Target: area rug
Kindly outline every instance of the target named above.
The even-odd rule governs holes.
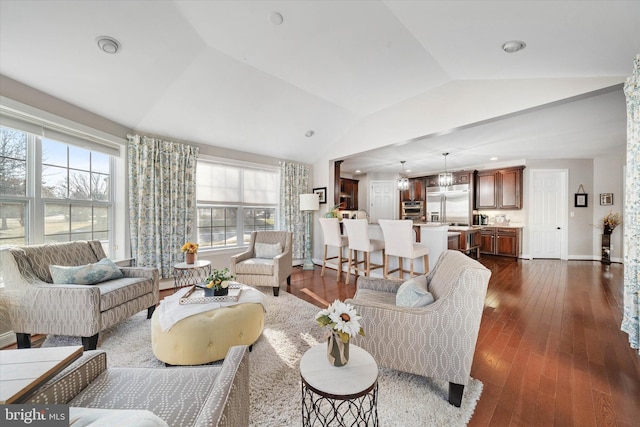
[[[309,348],[324,341],[324,330],[315,323],[314,318],[319,308],[282,290],[279,297],[270,296],[270,289],[264,288],[267,298],[267,309],[265,317],[265,330],[253,347],[250,357],[250,368],[251,426],[296,426],[301,424],[301,387],[298,367],[301,356]],[[465,426],[471,418],[482,390],[482,382],[472,378],[465,389],[461,408],[455,408],[447,402],[448,383],[387,369],[381,368],[379,378],[379,397],[378,406],[379,424],[383,426]],[[108,366],[159,367],[165,369],[164,364],[155,358],[151,349],[150,325],[145,310],[117,325],[100,333],[98,348],[106,351]],[[43,345],[47,347],[71,345],[80,345],[80,338],[58,336],[48,336]]]

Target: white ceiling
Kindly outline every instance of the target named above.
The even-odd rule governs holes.
[[[11,78],[140,132],[309,163],[319,160],[323,147],[335,146],[352,129],[372,115],[460,81],[484,81],[532,79],[613,77],[618,83],[631,73],[633,57],[640,52],[640,2],[634,1],[136,1],[0,1],[0,73]],[[476,126],[465,126],[447,135],[413,135],[413,142],[397,140],[404,145],[352,157],[343,163],[343,170],[399,170],[402,159],[415,170],[434,171],[443,163],[441,153],[450,150],[449,168],[475,167],[491,154],[505,161],[528,158],[587,158],[624,148],[626,120],[623,94],[618,87],[547,108],[539,108]],[[97,49],[96,37],[109,34],[123,45],[118,55],[108,55]],[[527,49],[509,56],[500,49],[503,42],[513,39],[525,40]],[[268,15],[276,10],[285,18],[281,26],[271,24]],[[303,135],[308,129],[316,132],[310,140]]]

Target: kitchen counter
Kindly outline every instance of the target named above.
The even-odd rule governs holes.
[[[509,228],[522,229],[524,226],[521,224],[516,223],[514,224],[490,224],[480,227],[504,228]]]

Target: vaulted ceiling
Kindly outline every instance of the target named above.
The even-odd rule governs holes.
[[[505,116],[433,134],[406,131],[386,139],[391,148],[380,148],[381,141],[371,144],[378,150],[348,158],[342,168],[373,170],[399,170],[399,160],[413,161],[426,171],[442,164],[442,150],[460,153],[452,167],[474,166],[480,156],[502,153],[506,159],[560,157],[591,156],[623,146],[626,119],[621,84],[631,72],[633,57],[640,52],[640,2],[632,1],[132,1],[0,1],[0,74],[1,74],[140,132],[310,163],[314,163],[327,148],[348,145],[348,134],[381,112],[389,113],[419,97],[458,91],[465,82],[479,86],[511,81],[562,79],[569,88],[575,80],[596,79],[592,89],[606,89],[585,95],[576,90],[574,99],[522,112],[517,106]],[[106,54],[97,48],[96,38],[106,35],[117,39],[122,46],[118,54]],[[526,41],[526,49],[510,55],[502,51],[502,43],[514,39]],[[483,109],[482,101],[475,104],[463,107]],[[309,138],[304,135],[311,129],[315,134]]]

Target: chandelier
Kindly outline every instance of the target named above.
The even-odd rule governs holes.
[[[445,164],[443,173],[438,174],[438,178],[439,186],[443,187],[450,186],[451,186],[453,182],[453,178],[452,173],[448,172],[447,171],[447,157],[449,153],[443,153],[444,159]]]
[[[408,178],[404,175],[404,165],[405,161],[401,161],[402,167],[402,171],[399,178],[398,177],[397,184],[398,190],[403,191],[408,190],[409,188],[409,182]]]

